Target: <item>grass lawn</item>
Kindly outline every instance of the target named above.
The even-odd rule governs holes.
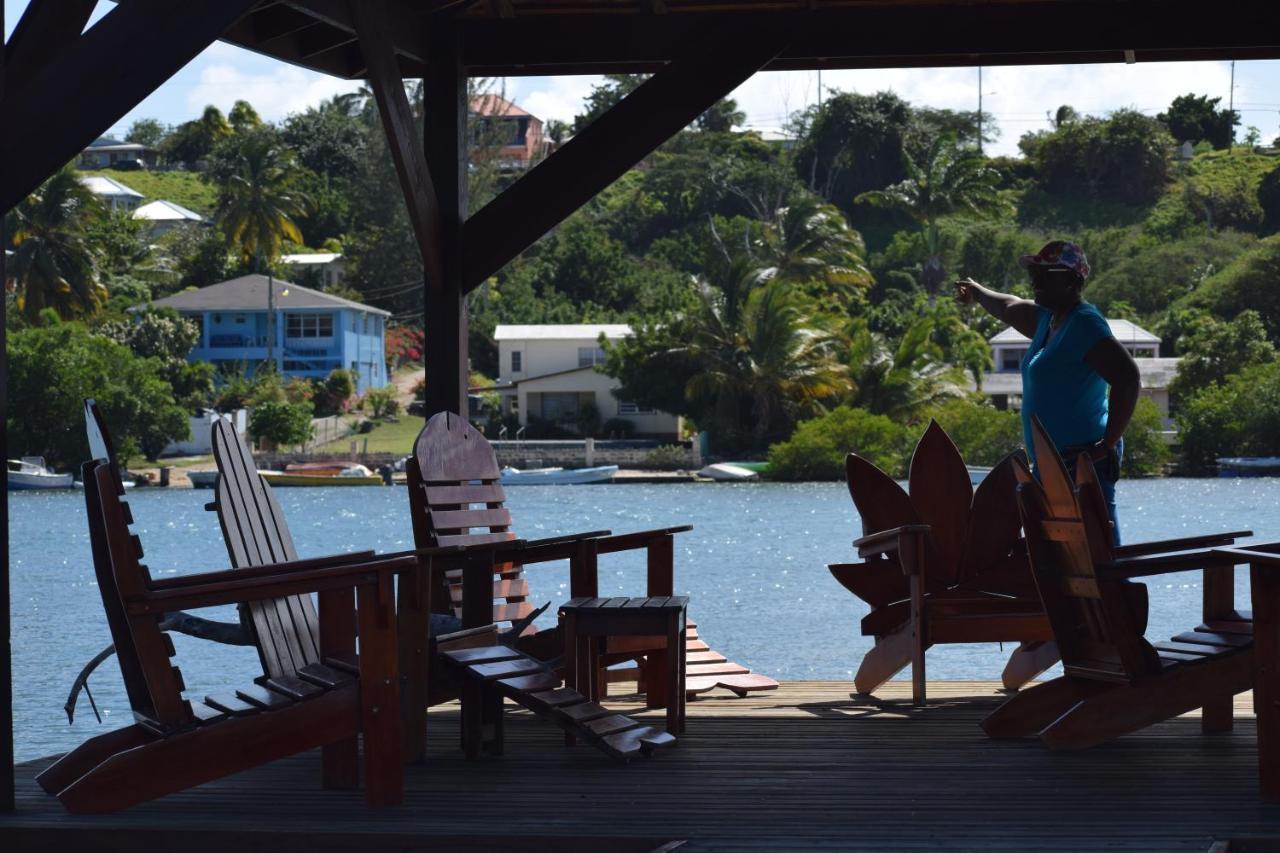
[[[108,169],[83,172],[87,175],[98,175],[112,178],[144,195],[144,203],[162,199],[176,203],[207,217],[211,215],[216,204],[217,192],[215,187],[202,181],[197,173],[191,172],[127,171]]]
[[[388,452],[406,455],[411,452],[413,443],[425,422],[424,418],[405,415],[401,414],[397,423],[379,423],[369,434],[349,436],[318,447],[315,452],[339,454],[349,452],[350,444],[354,439],[358,450],[363,450],[365,440],[368,439],[368,451],[372,453],[381,452]]]

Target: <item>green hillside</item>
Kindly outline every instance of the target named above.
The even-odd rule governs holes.
[[[206,217],[211,215],[216,204],[217,188],[204,182],[194,172],[126,171],[109,169],[107,170],[85,171],[84,175],[97,175],[109,177],[143,194],[146,202],[158,200],[167,200],[183,206]]]

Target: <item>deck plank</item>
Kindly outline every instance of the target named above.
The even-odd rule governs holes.
[[[555,849],[651,849],[664,839],[688,839],[689,851],[825,850],[1207,850],[1211,839],[1280,833],[1280,808],[1259,801],[1254,724],[1249,694],[1237,698],[1234,732],[1202,736],[1196,714],[1176,719],[1082,753],[1051,754],[1032,742],[997,742],[986,739],[977,722],[1001,700],[994,683],[930,682],[928,708],[912,708],[909,683],[892,683],[877,700],[851,696],[851,683],[793,681],[770,693],[738,698],[705,697],[688,705],[688,731],[677,747],[623,766],[586,747],[565,748],[561,731],[516,708],[509,711],[505,756],[467,762],[458,750],[457,705],[435,708],[429,713],[428,761],[408,768],[405,806],[393,810],[367,811],[359,793],[320,790],[318,755],[298,756],[113,816],[71,819],[31,781],[45,760],[18,767],[19,812],[0,816],[0,849],[23,849],[59,833],[115,831],[95,836],[94,849],[109,851],[97,838],[119,839],[123,850],[136,831],[150,838],[182,837],[184,849],[309,850],[370,849],[362,834],[375,833],[396,850]],[[661,726],[664,714],[610,697],[609,707]],[[501,810],[501,838],[495,836],[495,806]]]

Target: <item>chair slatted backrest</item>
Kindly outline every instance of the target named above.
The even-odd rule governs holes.
[[[509,511],[504,507],[505,492],[500,483],[501,474],[494,450],[485,437],[464,418],[448,411],[431,416],[415,441],[414,454],[406,464],[416,547],[481,544],[514,540]],[[506,624],[523,618],[534,610],[528,600],[529,590],[522,567],[508,563],[498,565],[494,585],[493,622]],[[435,601],[450,601],[455,615],[461,617],[461,577],[459,572],[446,573],[449,597],[436,597]]]
[[[131,708],[138,721],[160,731],[180,729],[195,722],[190,705],[182,696],[184,685],[180,671],[169,662],[175,652],[171,638],[160,629],[161,614],[129,614],[126,602],[147,592],[150,580],[146,567],[140,563],[142,553],[138,538],[130,532],[131,516],[123,500],[119,474],[107,460],[94,460],[84,464],[82,471],[95,573]]]
[[[1098,578],[1091,539],[1078,496],[1065,467],[1043,427],[1035,420],[1033,426],[1038,482],[1020,461],[1015,468],[1019,479],[1018,496],[1033,574],[1060,649],[1065,670],[1068,675],[1099,680],[1130,682],[1160,670],[1160,661],[1154,649],[1143,637],[1125,582]]]
[[[232,567],[242,568],[295,560],[298,556],[286,522],[269,484],[261,478],[249,450],[228,419],[220,418],[212,424],[212,446],[219,474],[215,494],[219,519]],[[265,674],[273,677],[294,676],[299,669],[320,661],[318,615],[310,595],[295,595],[252,602],[246,605]]]

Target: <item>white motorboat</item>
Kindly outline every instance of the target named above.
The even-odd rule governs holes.
[[[48,468],[43,457],[36,457],[23,457],[19,460],[8,460],[8,477],[7,481],[9,490],[63,489],[72,487],[74,479],[72,473],[58,474]]]
[[[698,476],[721,482],[738,482],[755,480],[759,479],[759,473],[750,469],[729,463],[717,463],[706,466],[697,472]]]
[[[610,482],[619,469],[617,465],[608,465],[586,468],[568,469],[557,467],[530,469],[518,469],[511,467],[504,467],[501,471],[501,485],[533,485],[584,484]]]

